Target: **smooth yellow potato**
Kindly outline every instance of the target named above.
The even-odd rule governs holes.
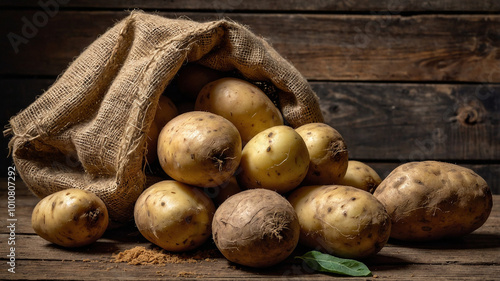
[[[382,180],[375,170],[368,165],[362,162],[353,160],[349,160],[347,170],[345,175],[339,182],[339,184],[351,186],[373,193]]]
[[[304,181],[304,185],[337,184],[344,176],[346,172],[348,164],[348,154],[347,147],[340,133],[329,125],[322,123],[309,123],[296,128],[297,133],[304,139],[308,149],[310,157],[310,163],[308,172]]]
[[[236,194],[230,197],[219,206],[214,216],[212,227],[213,232],[212,236],[215,244],[220,251],[228,260],[242,265],[259,268],[272,266],[286,259],[293,251],[298,244],[299,234],[299,225],[295,211],[288,201],[276,192],[263,189],[251,189]]]
[[[384,205],[392,219],[392,227],[391,237],[399,240],[416,241],[435,240],[445,238],[463,236],[472,232],[485,223],[492,209],[492,196],[491,191],[484,179],[470,169],[449,163],[434,161],[422,161],[402,164],[390,173],[375,190],[374,194]]]
[[[104,203],[98,196],[91,192],[73,188],[59,191],[45,197],[38,202],[32,213],[32,227],[37,234],[44,239],[55,244],[66,247],[78,247],[92,244],[102,236],[108,227],[109,221],[108,211]]]
[[[158,154],[160,165],[167,175],[180,182],[201,187],[214,187],[222,184],[230,179],[234,174],[239,165],[242,151],[241,138],[235,126],[229,121],[218,115],[212,113],[199,111],[193,111],[179,115],[166,124],[161,131],[158,140]]]
[[[240,172],[237,176],[239,184],[244,188],[261,188],[273,190],[283,194],[297,187],[302,181],[307,174],[309,163],[309,156],[306,144],[297,132],[293,128],[283,125],[281,126],[275,126],[259,133],[247,143],[243,149],[240,167]]]
[[[134,219],[137,227],[143,236],[151,242],[169,251],[186,251],[195,249],[204,243],[211,235],[211,227],[215,206],[208,196],[199,189],[173,180],[165,180],[154,184],[148,188],[141,194],[136,202],[134,209]]]
[[[236,78],[222,78],[206,85],[200,92],[195,104],[195,110],[208,111],[222,116],[232,122],[237,128],[240,133],[243,143],[247,143],[250,139],[258,133],[271,127],[284,124],[282,115],[279,110],[267,96],[267,95],[256,86],[247,81]]]
[[[350,186],[334,185],[316,185],[314,186],[303,186],[293,191],[288,198],[297,213],[301,230],[300,243],[315,249],[321,250],[333,255],[346,258],[364,258],[375,254],[383,248],[389,239],[391,224],[391,220],[383,205],[370,193]]]

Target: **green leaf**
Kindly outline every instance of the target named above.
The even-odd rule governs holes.
[[[361,262],[355,260],[339,258],[331,255],[322,253],[318,251],[311,251],[301,256],[294,257],[305,261],[305,262],[311,269],[322,272],[331,273],[350,276],[371,276],[371,272],[366,265]]]

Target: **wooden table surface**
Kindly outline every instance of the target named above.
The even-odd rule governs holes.
[[[193,263],[170,263],[162,265],[135,265],[114,262],[113,254],[140,246],[150,249],[156,248],[143,238],[133,225],[112,226],[99,241],[89,246],[76,249],[66,249],[47,242],[35,234],[31,226],[31,212],[39,199],[32,195],[20,179],[15,182],[15,202],[9,206],[9,199],[7,195],[7,180],[1,179],[2,188],[0,210],[2,225],[0,233],[1,257],[0,280],[169,280],[204,279],[231,280],[237,279],[288,280],[331,280],[344,277],[312,272],[294,257],[308,250],[300,247],[286,261],[276,266],[263,270],[251,269],[233,264],[217,254]],[[474,232],[460,239],[421,243],[404,243],[391,240],[377,255],[363,261],[373,273],[373,277],[348,277],[355,280],[428,280],[432,278],[436,280],[500,280],[500,195],[494,195],[493,211],[485,224]],[[15,261],[15,273],[9,272],[9,255],[13,256],[10,247],[14,247]],[[204,250],[217,249],[209,240],[203,247]],[[16,227],[12,233],[8,227],[12,222]],[[9,211],[14,211],[14,216],[9,218]],[[9,245],[10,241],[15,241],[15,245]]]

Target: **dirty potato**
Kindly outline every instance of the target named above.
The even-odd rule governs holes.
[[[158,140],[158,155],[160,164],[166,174],[174,179],[184,183],[201,187],[214,187],[222,184],[231,178],[238,167],[240,162],[242,149],[241,138],[235,126],[223,117],[209,112],[193,111],[179,115],[166,124],[161,131]]]
[[[485,180],[470,169],[453,164],[435,161],[423,161],[402,164],[390,173],[375,190],[374,194],[385,206],[392,220],[392,228],[391,237],[397,239],[419,241],[462,236],[472,232],[484,224],[492,210],[492,194]]]
[[[303,186],[293,191],[288,198],[297,213],[301,230],[300,243],[307,246],[324,251],[336,256],[347,258],[364,258],[375,254],[381,250],[388,241],[391,227],[391,220],[383,205],[370,193],[350,186],[334,185],[317,185],[315,186]]]
[[[368,165],[362,162],[353,160],[349,160],[347,169],[346,173],[343,178],[339,182],[339,184],[351,186],[373,193],[382,180],[375,170]]]
[[[134,219],[138,229],[143,236],[151,242],[169,251],[185,251],[195,249],[204,243],[211,236],[211,226],[213,215],[215,211],[215,206],[208,196],[199,189],[173,180],[165,180],[154,184],[148,188],[141,194],[136,202],[134,209]]]
[[[346,172],[348,164],[348,154],[347,147],[340,133],[329,125],[322,123],[309,123],[296,128],[297,133],[304,139],[308,149],[310,157],[310,163],[308,172],[304,180],[304,184],[308,185],[331,184],[338,183],[344,176]]]
[[[78,189],[68,189],[59,191],[45,197],[37,203],[32,213],[32,226],[35,232],[41,237],[48,241],[61,246],[68,247],[78,247],[88,245],[93,243],[101,237],[107,229],[109,221],[108,211],[104,203],[98,196],[91,192]]]
[[[207,84],[200,92],[195,104],[195,110],[208,111],[222,116],[232,122],[238,129],[244,144],[248,142],[253,136],[262,131],[271,127],[284,124],[282,114],[269,98],[256,86],[244,80],[229,77],[220,79]]]
[[[309,163],[309,155],[306,144],[299,134],[295,130],[290,127],[282,125],[283,126],[275,126],[259,133],[247,143],[243,149],[239,173],[237,177],[239,184],[244,188],[263,188],[273,190],[283,194],[297,187],[302,181],[307,174]]]
[[[251,189],[235,194],[222,203],[216,211],[212,224],[213,238],[215,244],[222,254],[230,261],[243,265],[253,267],[268,267],[276,264],[287,258],[293,251],[298,243],[299,235],[299,225],[295,211],[288,201],[276,192],[263,189]]]

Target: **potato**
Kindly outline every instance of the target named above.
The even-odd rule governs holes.
[[[223,73],[218,71],[201,65],[196,63],[189,63],[182,67],[177,74],[176,81],[179,92],[184,96],[186,100],[196,100],[197,96],[203,87],[207,84],[218,79],[223,78]]]
[[[244,144],[248,142],[253,136],[262,131],[271,127],[284,124],[283,118],[279,110],[266,95],[256,86],[246,81],[236,78],[222,78],[206,85],[200,92],[195,104],[195,110],[208,111],[222,116],[232,122],[238,129]]]
[[[158,142],[158,138],[160,131],[156,122],[153,122],[150,126],[150,127],[146,135],[146,149],[147,147],[146,159],[149,165],[150,165],[156,161],[158,157],[157,148]]]
[[[102,236],[108,227],[109,221],[108,211],[104,203],[98,196],[91,192],[72,188],[59,191],[45,197],[38,202],[32,213],[32,226],[35,232],[44,239],[55,244],[66,247],[78,247],[92,244]]]
[[[204,243],[211,236],[211,225],[215,208],[214,204],[207,195],[197,188],[172,180],[165,180],[154,184],[148,188],[141,194],[136,202],[134,209],[134,219],[138,229],[143,236],[151,242],[169,251],[185,251],[195,249]]]
[[[166,124],[160,133],[158,141],[158,153],[160,165],[167,175],[180,182],[201,187],[212,187],[220,185],[232,177],[239,165],[242,151],[241,138],[236,128],[232,123],[220,116],[209,112],[193,111],[179,115]]]
[[[347,170],[345,175],[338,183],[342,185],[346,185],[351,186],[373,193],[382,180],[375,170],[366,164],[362,162],[353,160],[349,160]]]
[[[293,251],[297,245],[299,237],[299,225],[295,211],[288,201],[276,192],[263,189],[251,189],[236,194],[230,197],[216,210],[212,226],[212,234],[215,244],[222,254],[230,261],[243,265],[253,267],[266,267],[274,265],[286,259]]]
[[[334,185],[316,185],[314,186],[303,186],[293,191],[288,198],[297,213],[300,225],[300,243],[307,246],[324,251],[336,256],[347,258],[364,258],[375,254],[381,250],[388,241],[391,227],[391,220],[383,205],[370,193],[350,186]]]
[[[344,176],[346,172],[348,164],[348,154],[347,147],[340,133],[329,125],[322,123],[309,123],[296,128],[297,133],[304,139],[308,149],[310,157],[310,163],[308,172],[304,181],[305,185],[322,185],[338,183]]]
[[[176,106],[172,101],[171,99],[166,96],[161,95],[163,96],[160,96],[154,120],[160,130],[165,125],[172,119],[177,116],[179,111],[178,110]]]
[[[243,149],[240,167],[240,172],[237,176],[239,184],[244,188],[261,188],[273,190],[283,194],[297,187],[302,181],[307,173],[309,165],[309,155],[306,144],[297,132],[290,127],[282,125],[283,126],[275,126],[259,133],[247,143]]]
[[[159,100],[153,123],[151,124],[147,134],[147,150],[146,159],[149,164],[155,163],[158,157],[157,150],[158,136],[160,131],[166,123],[167,123],[177,115],[178,111],[174,103],[167,97],[162,95]]]
[[[392,228],[391,237],[400,240],[416,241],[433,240],[452,237],[460,237],[472,232],[485,223],[492,209],[492,194],[485,180],[470,169],[449,163],[434,161],[422,161],[402,164],[390,173],[375,190],[374,194],[385,206],[392,220]]]

